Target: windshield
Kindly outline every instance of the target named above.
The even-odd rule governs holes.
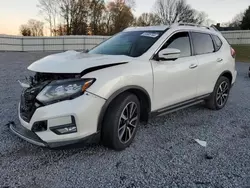
[[[143,54],[160,38],[164,31],[131,31],[129,32],[123,32],[119,33],[96,47],[89,51],[90,54],[97,54],[116,55],[125,55],[133,57],[137,57],[142,55]]]

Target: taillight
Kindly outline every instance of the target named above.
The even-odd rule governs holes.
[[[234,59],[236,56],[236,52],[231,46],[231,54]]]

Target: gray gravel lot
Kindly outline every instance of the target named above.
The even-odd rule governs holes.
[[[200,105],[157,118],[151,119],[147,125],[141,125],[134,142],[129,148],[121,152],[112,151],[98,145],[71,149],[57,150],[52,150],[35,146],[20,139],[11,133],[6,125],[10,120],[18,123],[17,112],[17,107],[21,90],[17,80],[28,74],[26,67],[35,60],[49,54],[43,53],[0,52],[0,161],[0,187],[14,187],[33,188],[46,187],[50,188],[79,187],[165,187],[221,187],[230,188],[250,186],[250,78],[246,77],[249,64],[237,63],[238,76],[237,82],[232,91],[227,105],[222,111],[211,111]],[[207,151],[192,140],[196,138],[207,141],[208,145]]]

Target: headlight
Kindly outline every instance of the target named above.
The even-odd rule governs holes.
[[[52,82],[48,85],[40,92],[36,98],[37,98],[37,100],[44,104],[49,104],[57,102],[64,100],[69,100],[77,97],[83,94],[86,90],[88,88],[94,83],[95,79],[71,79],[67,80],[63,80],[55,81]]]

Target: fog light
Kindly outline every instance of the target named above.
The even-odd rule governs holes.
[[[62,125],[51,127],[50,126],[50,130],[54,132],[54,133],[58,135],[67,134],[73,133],[77,132],[77,128],[75,123],[75,119],[72,115],[71,118],[71,123],[69,124]]]
[[[60,133],[61,134],[67,134],[77,132],[77,130],[76,126],[71,126],[73,127],[68,127],[56,129],[56,131]]]

